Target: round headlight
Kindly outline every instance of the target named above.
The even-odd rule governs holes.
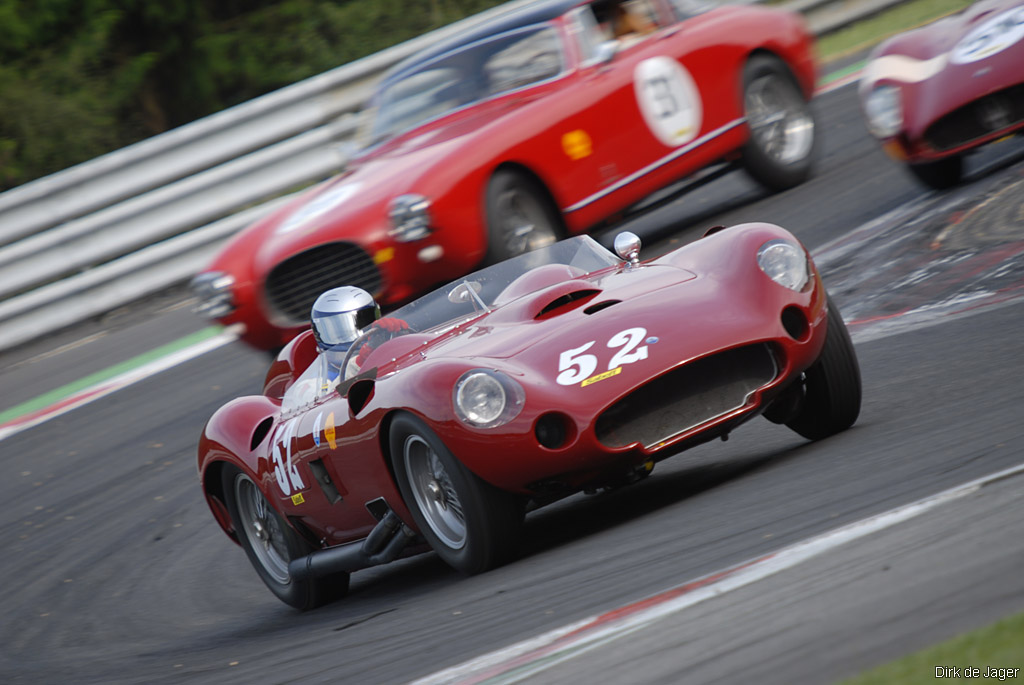
[[[762,271],[778,284],[795,291],[801,291],[809,280],[809,270],[806,254],[800,246],[787,240],[776,239],[764,243],[759,249],[757,255],[757,262]]]
[[[523,404],[523,391],[518,383],[506,375],[490,370],[478,369],[464,373],[455,385],[454,393],[454,404],[456,412],[460,419],[476,427],[490,428],[505,424],[517,416]]]
[[[391,202],[389,209],[389,216],[392,226],[389,235],[399,242],[407,242],[425,238],[430,232],[430,200],[422,195],[405,194],[394,198]]]
[[[864,105],[868,126],[872,134],[879,138],[887,138],[897,135],[903,123],[903,117],[900,88],[890,85],[883,85],[872,90],[865,100]]]
[[[213,318],[218,318],[226,316],[235,310],[233,291],[235,279],[232,275],[222,272],[203,272],[193,278],[190,285],[196,299],[195,312]]]

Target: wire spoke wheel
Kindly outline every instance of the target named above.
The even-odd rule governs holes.
[[[503,169],[496,172],[488,184],[485,211],[487,221],[488,247],[484,263],[493,264],[554,243],[563,237],[563,228],[560,215],[540,183],[523,173],[508,169]]]
[[[282,584],[290,583],[290,575],[288,571],[289,552],[279,518],[271,512],[268,504],[256,485],[247,477],[241,477],[235,480],[235,495],[240,514],[242,531],[262,566],[273,579]]]
[[[420,435],[411,435],[406,438],[403,450],[403,459],[417,505],[432,531],[451,549],[458,550],[465,546],[467,534],[465,517],[462,504],[450,477],[438,456],[426,441]]]
[[[769,74],[758,78],[751,84],[745,95],[745,103],[748,121],[754,138],[765,154],[780,164],[790,164],[804,158],[810,153],[814,138],[814,121],[807,112],[802,98],[792,85],[776,74]]]
[[[505,248],[510,255],[522,254],[554,243],[557,239],[554,229],[548,220],[545,212],[536,199],[525,193],[522,189],[517,187],[502,193],[498,201],[498,208],[501,224],[500,230],[505,239]]]

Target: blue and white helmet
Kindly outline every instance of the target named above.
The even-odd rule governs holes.
[[[343,286],[326,291],[319,296],[312,307],[311,317],[314,335],[320,348],[324,350],[346,350],[360,335],[364,329],[380,317],[380,309],[370,294],[363,289],[353,286]]]

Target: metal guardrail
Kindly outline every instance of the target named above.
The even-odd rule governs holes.
[[[281,193],[322,180],[341,170],[347,159],[340,144],[355,130],[355,114],[366,99],[375,80],[390,66],[427,46],[499,14],[530,4],[534,0],[517,0],[381,52],[125,148],[0,194],[0,351],[22,345],[42,335],[101,314],[184,281],[202,268],[230,236],[287,200]],[[791,0],[790,5],[806,14],[812,30],[819,35],[853,20],[905,0],[858,0],[855,8],[844,7],[851,0]],[[828,4],[838,8],[832,18],[816,19],[813,12]]]

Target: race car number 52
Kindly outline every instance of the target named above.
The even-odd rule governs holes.
[[[559,356],[559,373],[555,381],[561,385],[572,385],[582,382],[590,377],[598,367],[599,360],[596,355],[587,353],[597,342],[591,341],[581,346],[563,351]],[[611,356],[606,369],[610,371],[623,365],[646,359],[648,355],[648,345],[641,345],[647,336],[646,328],[636,327],[621,331],[610,337],[605,347],[618,350]]]

